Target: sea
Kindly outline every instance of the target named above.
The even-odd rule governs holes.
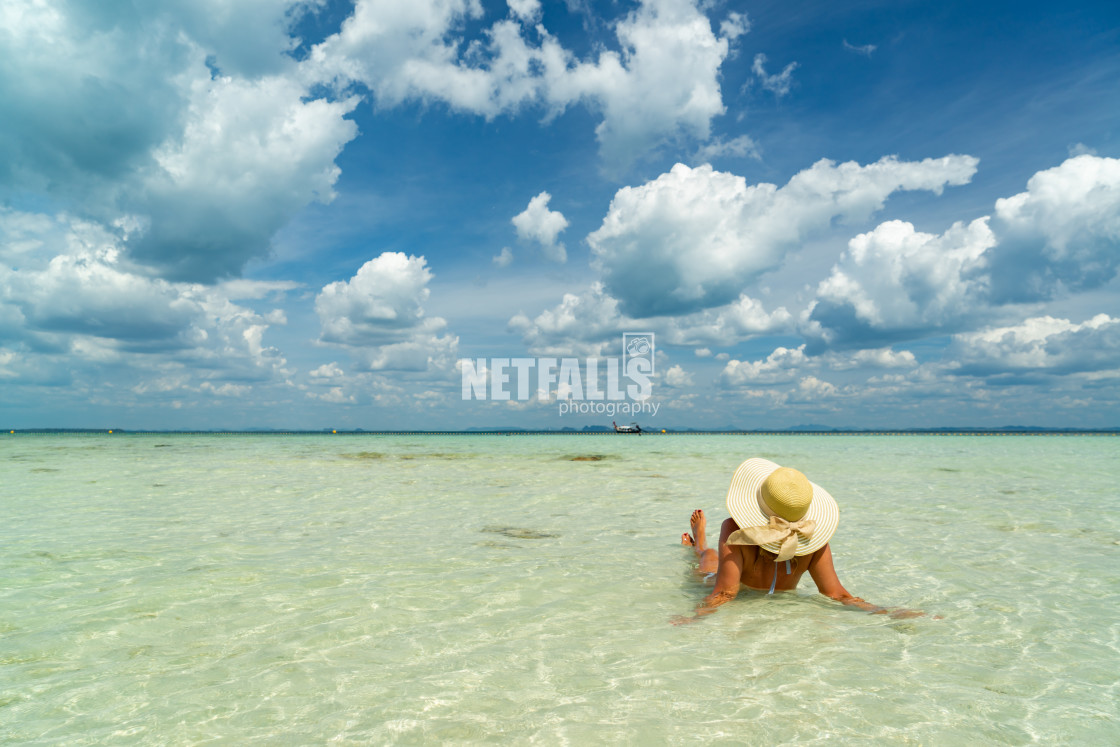
[[[1104,435],[567,435],[105,434],[3,434],[0,438],[0,742],[6,745],[729,744],[746,745],[1116,745],[1120,734],[1120,438]],[[837,498],[841,521],[831,543],[840,580],[849,591],[879,606],[923,611],[915,619],[869,614],[818,595],[807,573],[796,592],[770,596],[749,591],[693,624],[674,625],[710,592],[680,540],[693,508],[705,509],[713,535],[726,515],[725,494],[737,464],[754,455],[800,469]]]

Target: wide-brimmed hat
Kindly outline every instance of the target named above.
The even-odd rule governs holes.
[[[838,507],[831,495],[796,470],[782,467],[766,459],[752,458],[742,463],[735,472],[727,496],[727,509],[741,529],[730,535],[727,542],[734,545],[757,545],[778,556],[778,560],[808,555],[823,547],[835,532],[838,522]]]

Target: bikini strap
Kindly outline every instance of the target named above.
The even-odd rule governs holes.
[[[771,586],[768,594],[774,594],[776,587],[776,583],[778,572],[778,565],[779,564],[775,563],[775,571]],[[786,559],[785,563],[787,576],[791,574],[791,568],[790,561]]]

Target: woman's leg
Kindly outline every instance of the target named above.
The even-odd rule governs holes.
[[[697,509],[692,514],[690,518],[691,535],[687,533],[682,534],[682,545],[691,546],[696,554],[699,563],[698,572],[705,574],[715,573],[718,568],[718,554],[716,550],[706,546],[706,521],[702,509]]]

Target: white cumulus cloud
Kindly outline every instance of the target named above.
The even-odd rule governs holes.
[[[917,232],[912,224],[902,221],[890,221],[852,239],[846,252],[817,290],[817,299],[809,310],[810,332],[825,342],[837,344],[866,342],[920,336],[931,330],[954,329],[973,324],[987,294],[983,255],[996,241],[985,219],[978,219],[967,225],[958,222],[941,236]]]
[[[1099,314],[1081,323],[1049,316],[1028,318],[1018,325],[990,328],[955,336],[946,357],[954,362],[953,371],[959,374],[986,376],[1008,373],[1023,374],[1063,374],[1098,371],[1112,371],[1114,377],[1120,378],[1120,318]]]
[[[938,194],[945,186],[967,183],[975,171],[977,159],[967,156],[950,156],[910,163],[887,157],[866,166],[822,160],[791,178],[784,187],[764,183],[748,186],[743,177],[702,166],[693,169],[680,163],[653,181],[618,191],[601,226],[587,237],[607,290],[619,300],[621,309],[634,317],[677,314],[724,305],[739,296],[745,284],[780,265],[785,255],[808,236],[829,226],[834,220],[849,221],[865,219],[883,206],[888,195],[899,190],[928,190]]]
[[[540,0],[507,0],[508,6],[512,15],[524,21],[533,21],[539,17],[541,9]]]
[[[769,334],[792,333],[794,318],[783,306],[769,313],[760,302],[745,295],[725,306],[679,316],[631,317],[620,312],[618,300],[608,294],[601,283],[595,282],[585,292],[565,294],[560,304],[531,318],[521,313],[510,320],[509,329],[520,334],[531,352],[570,355],[577,351],[587,355],[596,355],[617,345],[619,333],[636,329],[652,330],[665,343],[686,346],[711,345],[729,346],[754,337]]]
[[[729,346],[760,335],[788,333],[793,331],[793,316],[782,306],[769,313],[760,301],[743,294],[735,301],[724,306],[675,317],[666,317],[653,323],[668,343],[683,345],[718,345]]]
[[[0,210],[0,339],[21,360],[21,370],[33,377],[51,378],[50,368],[82,362],[83,375],[98,376],[103,367],[114,367],[120,381],[136,381],[131,391],[167,391],[175,387],[221,395],[235,391],[223,383],[281,381],[289,374],[281,352],[263,341],[269,327],[286,322],[285,314],[277,309],[262,313],[233,301],[242,299],[259,300],[294,289],[295,283],[255,281],[213,285],[173,282],[156,277],[130,261],[123,249],[123,231],[80,219]],[[156,381],[170,382],[174,386],[157,387]]]
[[[558,241],[559,234],[567,228],[569,222],[561,212],[549,210],[548,205],[552,195],[545,191],[532,198],[526,209],[510,220],[515,227],[519,238],[538,242],[545,256],[555,262],[563,263],[567,260],[566,249],[563,243]]]
[[[765,359],[758,361],[742,361],[735,359],[728,360],[720,375],[720,382],[729,387],[768,385],[788,383],[797,378],[806,366],[812,365],[809,358],[805,353],[804,346],[794,348],[778,347]]]
[[[432,276],[424,257],[409,256],[398,252],[385,252],[364,264],[351,279],[327,284],[316,297],[315,308],[321,323],[321,340],[326,343],[343,345],[351,349],[363,364],[374,370],[426,371],[430,368],[450,366],[457,344],[457,337],[437,334],[447,325],[441,317],[425,317],[423,305],[431,293],[427,286]]]
[[[675,364],[666,371],[664,375],[663,383],[670,387],[675,388],[689,387],[694,385],[693,375],[686,371],[679,365]]]
[[[1083,154],[1031,177],[1025,192],[996,201],[994,215],[957,223],[940,235],[922,233],[905,221],[890,221],[852,239],[847,250],[817,289],[817,297],[805,315],[804,332],[813,340],[814,351],[824,344],[843,347],[870,345],[984,328],[1005,310],[1021,303],[1035,303],[1102,286],[1114,279],[1120,266],[1120,160]]]
[[[509,330],[520,333],[529,351],[536,355],[579,355],[596,356],[618,344],[619,336],[626,323],[618,310],[618,302],[604,292],[601,284],[595,283],[581,294],[566,293],[557,307],[547,309],[531,319],[523,313],[515,316],[509,321]]]
[[[492,257],[492,261],[497,267],[502,268],[509,266],[513,260],[513,254],[509,247],[503,247],[499,254]]]
[[[1036,173],[1028,182],[1027,191],[996,201],[992,225],[1000,243],[989,253],[994,301],[1026,301],[1046,299],[1066,291],[1078,291],[1098,287],[1110,281],[1120,267],[1120,159],[1099,157],[1085,154],[1067,160],[1059,166]]]
[[[919,364],[912,352],[906,350],[896,351],[889,347],[861,349],[850,354],[836,353],[830,353],[828,357],[829,369],[838,370],[873,368],[886,369],[914,368]]]
[[[336,379],[345,376],[344,371],[333,361],[318,367],[310,372],[310,377],[321,379]]]
[[[286,77],[274,77],[251,81],[226,78],[196,81],[182,131],[153,150],[154,165],[125,202],[133,211],[147,218],[151,227],[134,242],[132,255],[162,269],[171,277],[206,281],[218,276],[237,274],[248,259],[266,254],[271,236],[298,210],[313,201],[328,202],[334,197],[333,186],[341,171],[333,162],[345,143],[357,135],[356,125],[343,117],[356,105],[357,99],[333,102],[322,99],[305,101],[306,89]]]
[[[538,23],[531,31],[515,20],[502,19],[490,25],[483,44],[468,44],[462,34],[464,26],[481,18],[484,10],[478,0],[360,0],[340,31],[314,48],[306,67],[310,79],[343,87],[354,80],[367,86],[382,104],[395,105],[410,99],[443,102],[455,109],[489,117],[531,105],[543,106],[553,116],[581,102],[603,116],[595,131],[605,160],[612,169],[621,169],[666,142],[684,136],[706,141],[712,118],[724,113],[718,71],[729,53],[730,42],[747,30],[744,17],[732,13],[721,27],[722,37],[713,32],[709,19],[692,0],[640,0],[638,7],[613,24],[619,48],[599,50],[597,58],[579,59]],[[533,0],[516,0],[509,4],[513,16],[523,22],[538,10]]]
[[[329,201],[338,172],[333,159],[357,131],[345,117],[356,101],[334,101],[311,94],[289,53],[298,42],[289,33],[310,3],[299,0],[255,0],[234,4],[218,0],[193,3],[88,3],[8,2],[0,6],[0,90],[4,91],[4,114],[0,119],[0,185],[81,207],[83,217],[107,224],[129,215],[137,225],[123,248],[170,280],[209,281],[237,274],[248,259],[266,255],[272,235],[311,200]]]

